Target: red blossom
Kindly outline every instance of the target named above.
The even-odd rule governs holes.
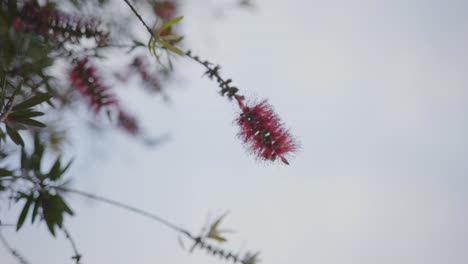
[[[121,110],[119,110],[118,117],[118,126],[122,128],[127,132],[132,135],[135,135],[139,133],[140,131],[137,121],[134,117],[131,116],[127,113]]]
[[[147,86],[150,91],[158,93],[158,92],[162,92],[162,89],[161,84],[155,73],[150,73],[148,69],[147,61],[144,57],[138,56],[133,61],[130,65],[130,66],[135,72],[139,74],[141,78]]]
[[[170,20],[173,18],[174,18],[176,11],[176,6],[174,2],[169,1],[165,1],[163,2],[156,2],[154,5],[154,13],[161,18],[166,21]]]
[[[19,16],[13,20],[12,27],[16,30],[28,32],[33,32],[55,41],[68,41],[72,43],[77,43],[81,37],[94,38],[98,44],[106,44],[107,34],[100,29],[101,25],[96,19],[84,19],[80,17],[66,14],[57,10],[53,6],[48,5],[41,7],[32,2],[27,2],[19,12]]]
[[[288,130],[286,130],[280,120],[266,100],[263,101],[257,104],[250,105],[246,105],[242,96],[235,96],[242,111],[236,121],[240,127],[239,136],[248,147],[250,151],[256,155],[261,159],[274,161],[278,157],[286,164],[290,165],[285,156],[296,151],[298,147],[297,144]]]
[[[73,88],[79,91],[81,95],[88,99],[89,104],[92,109],[97,115],[103,106],[116,105],[116,101],[114,97],[109,91],[108,87],[102,84],[97,76],[95,68],[89,63],[88,59],[84,58],[86,59],[79,60],[75,62],[73,67],[69,73],[69,79]]]

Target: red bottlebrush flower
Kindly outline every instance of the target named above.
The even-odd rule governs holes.
[[[176,6],[174,2],[169,1],[165,1],[163,2],[156,2],[154,5],[154,13],[161,18],[166,21],[170,20],[173,18],[174,18],[176,11]]]
[[[143,58],[145,57],[136,57],[130,65],[131,68],[140,76],[143,81],[147,86],[149,90],[153,92],[158,93],[162,92],[162,89],[161,84],[159,80],[155,75],[154,73],[150,74],[148,70],[147,61]]]
[[[86,20],[77,16],[69,15],[59,11],[49,5],[41,7],[32,2],[27,2],[19,12],[19,17],[14,20],[12,26],[14,29],[23,31],[36,33],[54,41],[59,41],[61,42],[68,41],[72,43],[77,43],[81,37],[94,38],[99,45],[106,43],[107,38],[107,34],[100,29],[100,23],[94,19],[88,19]]]
[[[90,65],[88,59],[83,59],[75,62],[73,67],[69,73],[69,79],[73,88],[79,91],[81,95],[87,98],[90,106],[96,114],[100,111],[102,107],[116,104],[116,100],[109,91],[108,87],[101,84],[94,67]]]
[[[250,151],[257,155],[260,159],[274,161],[278,157],[286,164],[290,165],[285,156],[296,151],[298,147],[296,142],[293,138],[289,131],[284,128],[280,120],[266,100],[251,106],[247,106],[244,102],[244,97],[240,96],[236,96],[236,98],[242,111],[236,121],[240,128],[239,136],[247,145]]]
[[[140,131],[138,124],[136,119],[125,112],[121,110],[119,110],[118,117],[118,126],[122,128],[127,132],[132,135],[135,135],[139,133]]]

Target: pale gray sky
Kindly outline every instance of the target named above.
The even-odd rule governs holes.
[[[225,225],[236,230],[228,247],[238,249],[245,241],[245,249],[261,250],[262,264],[300,263],[341,264],[463,264],[468,262],[468,73],[468,1],[445,1],[311,0],[257,0],[256,11],[229,10],[220,20],[194,2],[187,4],[184,25],[186,45],[204,57],[221,64],[225,75],[231,77],[247,95],[268,99],[304,147],[289,167],[259,163],[246,153],[236,136],[237,129],[233,123],[236,107],[217,95],[215,83],[201,77],[202,69],[189,61],[179,60],[177,65],[181,70],[170,87],[172,103],[169,107],[134,90],[128,92],[130,109],[142,116],[142,123],[154,135],[171,132],[172,140],[158,149],[147,149],[124,135],[112,133],[100,138],[83,129],[76,131],[78,157],[74,171],[76,187],[114,198],[159,214],[194,231],[202,226],[209,212],[213,216],[231,211]],[[200,252],[189,255],[179,249],[175,233],[153,222],[120,210],[74,197],[68,197],[78,216],[66,220],[87,264],[100,263],[181,263],[206,264],[225,263]],[[35,264],[69,264],[70,247],[63,239],[51,239],[45,226],[24,228],[20,234],[5,230],[3,234]],[[0,263],[5,264],[17,263],[0,247]]]

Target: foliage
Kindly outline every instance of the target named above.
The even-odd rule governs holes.
[[[69,232],[65,227],[65,220],[75,214],[63,197],[67,194],[79,195],[130,211],[152,219],[168,227],[192,243],[190,250],[203,249],[211,255],[217,255],[226,260],[246,264],[258,263],[258,253],[247,252],[242,256],[216,246],[227,242],[226,229],[219,229],[226,214],[215,220],[198,236],[165,220],[159,216],[104,197],[71,188],[67,172],[71,168],[72,161],[64,161],[59,152],[54,154],[48,149],[56,149],[66,139],[63,127],[53,123],[54,117],[59,117],[74,107],[87,107],[96,122],[104,122],[138,139],[146,137],[136,117],[126,111],[112,87],[107,85],[100,63],[105,60],[110,51],[117,52],[130,58],[132,63],[122,69],[123,74],[115,74],[116,80],[125,82],[131,74],[139,75],[146,89],[167,99],[161,80],[169,77],[173,68],[171,60],[177,57],[192,60],[203,67],[208,78],[215,80],[220,88],[220,95],[236,101],[240,111],[236,120],[240,127],[240,137],[261,160],[275,161],[277,157],[284,163],[289,164],[285,157],[297,150],[297,143],[283,126],[271,107],[265,103],[247,107],[237,87],[232,86],[232,80],[223,78],[220,73],[220,67],[182,50],[179,46],[184,37],[177,35],[183,16],[176,16],[180,3],[176,1],[123,1],[129,8],[128,16],[140,22],[148,30],[147,42],[131,34],[132,30],[119,34],[115,34],[122,25],[109,21],[102,21],[85,14],[85,7],[90,5],[97,9],[104,9],[111,2],[105,0],[85,1],[73,0],[65,1],[1,0],[0,7],[0,194],[9,194],[8,198],[21,210],[15,225],[18,232],[26,224],[38,221],[44,224],[54,237],[59,231],[64,233],[75,251],[73,258],[78,264],[82,259]],[[149,5],[153,11],[153,26],[149,27],[136,8]],[[14,256],[22,263],[28,262],[1,237],[3,242]],[[154,63],[149,66],[144,55],[136,54],[140,50],[155,57]],[[54,161],[49,168],[44,168],[45,160],[53,157]],[[240,1],[239,6],[251,6],[251,1]],[[52,71],[61,65],[68,65],[63,71]],[[0,222],[0,228],[9,226]]]

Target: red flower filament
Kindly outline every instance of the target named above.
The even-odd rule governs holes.
[[[96,114],[100,111],[102,107],[116,104],[116,100],[109,91],[108,87],[107,87],[100,83],[99,79],[96,74],[96,71],[94,67],[90,65],[87,59],[76,61],[74,66],[69,73],[69,79],[73,88],[79,91],[81,95],[88,99],[89,104],[92,109]]]
[[[175,17],[176,10],[176,6],[174,2],[169,1],[165,1],[158,3],[158,2],[154,4],[154,13],[165,21],[168,21]]]
[[[144,58],[145,57],[136,57],[130,66],[131,68],[139,74],[141,78],[147,85],[150,91],[155,92],[162,92],[162,89],[161,84],[159,80],[155,75],[156,74],[150,74],[148,70],[148,67]]]
[[[78,43],[80,37],[93,38],[99,44],[105,44],[107,39],[107,34],[100,29],[100,23],[94,19],[85,19],[63,13],[50,6],[39,7],[39,6],[31,2],[27,2],[19,12],[19,17],[12,22],[13,29],[29,32],[33,32],[55,41],[68,41],[72,43]]]
[[[118,125],[131,135],[135,135],[139,133],[139,127],[137,122],[136,119],[125,112],[121,110],[119,110],[118,117]]]
[[[283,163],[290,165],[285,156],[296,151],[297,149],[297,144],[289,132],[289,131],[284,128],[280,120],[266,100],[252,106],[246,106],[244,103],[244,98],[238,95],[236,98],[242,111],[236,121],[240,128],[239,136],[247,145],[250,151],[256,155],[261,159],[275,161],[278,156]]]

